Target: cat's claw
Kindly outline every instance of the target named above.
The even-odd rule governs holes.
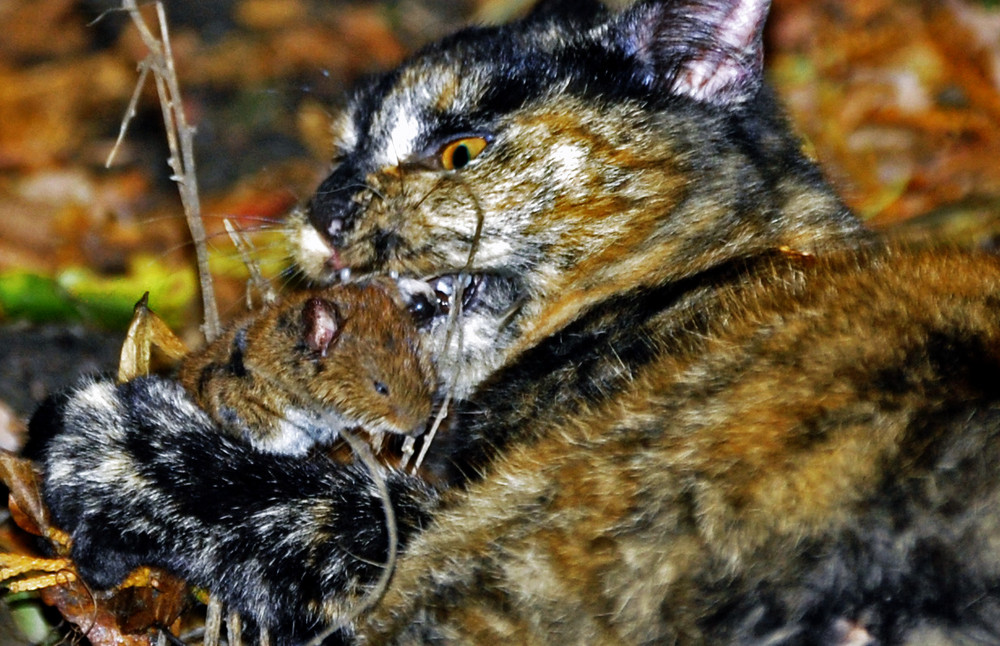
[[[0,583],[12,593],[32,591],[69,584],[79,579],[75,564],[70,558],[45,558],[9,553],[0,553]],[[159,588],[161,576],[158,572],[147,567],[143,566],[132,571],[115,589],[152,587]],[[20,579],[23,575],[32,575]]]

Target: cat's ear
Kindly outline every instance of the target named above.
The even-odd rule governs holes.
[[[619,17],[604,37],[610,37],[638,63],[641,81],[659,90],[690,97],[699,101],[721,105],[739,104],[756,94],[762,82],[762,66],[763,56],[762,33],[770,4],[769,0],[648,0],[634,6]]]
[[[539,0],[525,18],[525,22],[546,22],[556,19],[578,23],[590,23],[601,17],[605,16],[608,12],[603,3],[598,0]]]

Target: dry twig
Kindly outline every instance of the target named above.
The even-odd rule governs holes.
[[[388,488],[382,469],[366,443],[351,432],[342,429],[341,435],[351,448],[356,457],[366,466],[380,497],[386,524],[388,550],[379,579],[358,603],[351,607],[339,621],[328,627],[310,640],[306,646],[319,646],[336,631],[350,625],[365,612],[374,607],[384,596],[394,571],[398,553],[399,534],[394,510],[392,506]]]
[[[255,259],[253,254],[255,250],[252,243],[244,234],[233,226],[229,218],[224,218],[223,223],[230,238],[240,255],[241,259],[249,274],[249,279],[246,292],[247,309],[253,311],[252,292],[256,290],[264,306],[274,304],[278,297],[270,282],[264,277],[259,264]]]
[[[195,166],[193,137],[195,129],[188,124],[184,111],[171,48],[164,9],[161,1],[155,4],[160,35],[156,36],[150,28],[134,0],[123,0],[122,7],[129,14],[149,52],[147,56],[139,65],[139,79],[121,126],[118,139],[107,161],[110,165],[135,113],[139,94],[149,72],[152,72],[161,105],[170,153],[168,161],[173,173],[171,178],[177,183],[188,226],[194,243],[203,300],[204,318],[203,333],[209,342],[220,334],[221,328],[209,266],[205,231],[201,216],[201,210]]]

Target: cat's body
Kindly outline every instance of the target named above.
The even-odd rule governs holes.
[[[845,622],[862,627],[882,643],[897,643],[938,623],[1000,641],[997,601],[1000,561],[995,542],[1000,512],[1000,401],[995,376],[1000,357],[1000,332],[995,325],[1000,283],[1000,262],[959,254],[878,250],[807,259],[780,255],[730,266],[711,278],[719,290],[687,307],[669,292],[635,293],[607,310],[598,329],[614,335],[618,316],[645,346],[659,349],[651,356],[619,342],[604,347],[601,336],[580,321],[550,338],[497,378],[495,399],[521,395],[518,431],[539,439],[521,440],[409,547],[393,587],[370,627],[374,634],[415,642],[516,643],[837,643]],[[516,387],[539,364],[563,374],[588,396],[572,401],[538,401],[535,407]],[[581,375],[580,366],[622,351],[621,382]]]
[[[320,280],[350,272],[394,275],[426,318],[423,329],[446,391],[455,396],[447,428],[431,445],[425,467],[447,486],[434,491],[421,479],[387,469],[403,551],[380,604],[339,635],[365,643],[831,643],[1000,640],[1000,392],[1000,261],[984,254],[896,248],[865,232],[799,151],[760,76],[760,32],[768,4],[759,0],[643,2],[615,17],[585,2],[548,2],[520,24],[458,33],[363,87],[338,129],[338,165],[296,224],[299,265]],[[111,585],[138,563],[161,565],[214,592],[283,641],[298,641],[341,619],[378,576],[387,536],[377,494],[359,469],[314,457],[300,461],[242,448],[186,408],[169,417],[155,412],[166,394],[138,383],[107,397],[77,397],[46,416],[59,429],[48,456],[47,501],[57,522],[71,532],[80,572],[99,587]],[[116,476],[79,477],[70,466],[124,465]],[[123,501],[115,494],[131,482],[143,493]],[[220,474],[204,467],[211,451],[218,456]],[[232,497],[209,504],[205,491]]]

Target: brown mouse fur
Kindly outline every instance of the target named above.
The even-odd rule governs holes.
[[[406,311],[396,303],[387,286],[376,284],[345,285],[293,294],[284,301],[238,321],[202,352],[193,353],[181,364],[179,380],[222,429],[244,437],[262,451],[302,455],[315,444],[331,444],[343,429],[362,428],[375,440],[387,433],[415,436],[421,434],[430,415],[434,381],[432,368],[421,352],[416,331]]]

